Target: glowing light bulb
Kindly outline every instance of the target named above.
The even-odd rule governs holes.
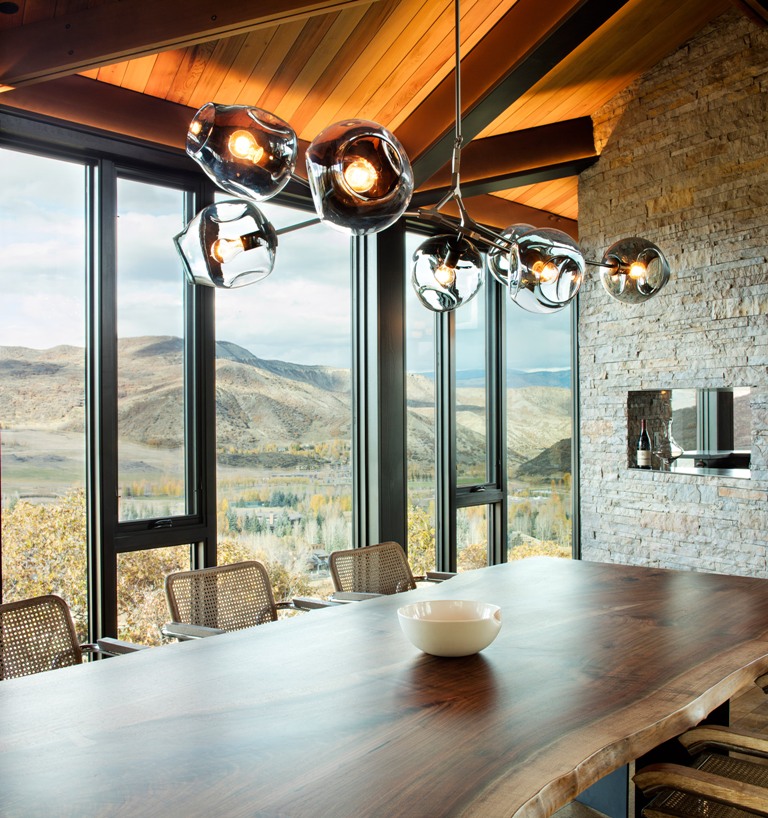
[[[372,163],[362,157],[356,157],[344,170],[344,177],[347,184],[351,190],[357,193],[366,193],[374,186],[378,179],[378,173]]]
[[[456,267],[461,257],[461,249],[458,241],[451,240],[446,245],[444,251],[444,256],[439,264],[435,269],[433,273],[433,277],[440,286],[446,289],[454,287],[456,279]]]
[[[215,241],[211,247],[210,253],[213,258],[220,263],[228,263],[246,249],[245,248],[242,238],[235,239],[221,238]]]
[[[435,269],[433,274],[435,279],[439,285],[445,288],[450,288],[455,284],[456,276],[456,272],[455,267],[449,266],[445,261]]]
[[[538,261],[532,265],[531,269],[538,278],[540,283],[550,283],[556,279],[559,273],[559,271],[555,263],[551,261],[548,262]]]
[[[645,278],[647,274],[647,270],[646,265],[638,261],[634,261],[629,267],[628,273],[629,277],[635,280]]]
[[[210,254],[212,258],[222,264],[228,263],[241,253],[255,248],[264,245],[265,241],[265,237],[263,233],[256,231],[234,238],[228,238],[222,237],[213,242],[210,249]]]
[[[255,164],[259,164],[264,156],[264,150],[251,132],[244,130],[237,130],[232,133],[229,139],[228,144],[229,151],[237,158],[249,160]]]

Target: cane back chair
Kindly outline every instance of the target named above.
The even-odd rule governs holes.
[[[49,594],[0,605],[0,679],[9,679],[83,663],[85,653],[99,653],[110,655],[132,652],[143,647],[119,640],[106,638],[98,640],[97,644],[79,643],[72,615],[68,605],[59,595]]]
[[[678,738],[691,755],[695,756],[691,767],[675,764],[653,764],[639,771],[634,778],[636,784],[645,794],[654,797],[643,810],[645,818],[747,818],[757,815],[768,816],[768,766],[764,763],[768,756],[768,741],[765,737],[716,725],[703,725],[686,732]]]
[[[361,548],[331,552],[329,562],[331,576],[335,591],[344,593],[351,592],[356,593],[388,595],[415,589],[416,582],[404,551],[398,543],[390,541]]]
[[[172,621],[162,628],[163,634],[181,639],[198,638],[251,627],[277,620],[279,609],[296,609],[292,602],[276,602],[268,574],[263,564],[256,560],[170,574],[165,579],[166,598]]]

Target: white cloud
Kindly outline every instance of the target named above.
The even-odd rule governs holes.
[[[60,343],[83,344],[85,290],[85,174],[83,166],[0,149],[0,233],[6,237],[0,263],[0,344],[46,348]],[[216,292],[217,338],[239,344],[261,357],[304,363],[349,367],[351,358],[350,253],[348,236],[322,224],[280,235],[275,268],[269,278],[245,288]],[[183,228],[181,192],[123,179],[119,184],[119,335],[180,334],[184,274],[172,238]],[[570,310],[548,316],[531,315],[508,303],[507,339],[509,369],[560,368],[570,366]],[[432,369],[434,314],[419,305],[408,291],[408,369],[422,371]],[[277,228],[307,221],[313,214],[265,203],[260,207]],[[482,363],[480,332],[461,331],[462,358]],[[482,292],[456,316],[461,327],[472,323],[482,302]],[[423,238],[409,235],[406,252],[410,255]]]

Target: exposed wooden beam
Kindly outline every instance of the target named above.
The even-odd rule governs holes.
[[[184,151],[188,126],[197,109],[80,76],[70,76],[10,91],[0,97],[0,107],[21,110],[151,143]],[[297,168],[300,175],[304,167],[304,153],[308,144],[300,140]]]
[[[158,52],[192,45],[290,21],[338,11],[377,0],[271,0],[267,3],[250,0],[230,0],[213,3],[209,0],[132,0],[128,2],[109,3],[90,9],[18,27],[0,30],[0,89],[19,87]]]
[[[462,131],[465,145],[475,137],[622,7],[628,0],[582,0],[578,3],[566,0],[549,0],[546,14],[542,14],[540,0],[519,0],[490,32],[462,61]],[[398,137],[413,160],[415,180],[418,188],[442,167],[450,157],[454,140],[454,77],[452,72],[398,129]],[[425,144],[425,135],[437,133],[443,134],[430,144]],[[554,27],[549,21],[558,20]]]
[[[184,150],[188,125],[196,109],[163,100],[80,76],[70,76],[10,91],[0,96],[2,105],[129,137]]]
[[[477,195],[578,174],[595,161],[598,155],[594,145],[592,120],[589,116],[472,141],[462,151],[460,172],[462,193],[466,195]],[[420,188],[416,198],[417,202],[438,200],[450,189],[451,175],[450,165],[446,165]]]
[[[748,17],[760,26],[764,27],[768,26],[768,2],[765,0],[732,0],[733,4]]]

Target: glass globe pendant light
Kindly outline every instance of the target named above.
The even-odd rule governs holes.
[[[435,312],[450,312],[470,300],[479,290],[483,279],[483,256],[473,242],[460,235],[450,234],[431,237],[419,246],[414,253],[412,269],[412,284],[418,298],[424,306]]]
[[[517,237],[510,251],[508,282],[510,298],[522,308],[535,313],[550,313],[563,309],[576,295],[583,280],[586,262],[580,248],[570,236],[562,231],[544,228],[528,230]]]
[[[519,236],[534,229],[531,224],[516,224],[505,228],[501,233],[501,237],[505,242],[496,242],[489,250],[487,255],[488,269],[497,281],[503,285],[508,287],[509,279],[509,263],[510,257],[509,246],[515,242]]]
[[[228,106],[208,103],[197,111],[189,126],[186,142],[186,151],[218,186],[228,193],[260,202],[269,199],[282,190],[291,178],[295,168],[297,153],[297,138],[292,128],[280,118],[259,108],[239,105]]]
[[[175,244],[183,262],[188,279],[193,284],[229,289],[244,286],[260,280],[269,275],[273,268],[278,238],[273,226],[253,203],[239,200],[221,202],[207,207],[200,211],[174,239]]]
[[[601,280],[604,287],[613,298],[626,303],[640,303],[656,295],[668,282],[670,275],[669,263],[660,249],[653,243],[643,238],[631,237],[614,242],[604,253],[601,266]]]
[[[487,252],[490,274],[508,289],[511,300],[528,311],[541,314],[561,310],[574,299],[582,283],[586,264],[600,267],[603,286],[617,301],[639,303],[657,294],[670,278],[670,267],[659,247],[641,238],[622,239],[607,249],[601,262],[586,260],[576,242],[562,231],[517,223],[500,231],[472,220],[462,198],[459,171],[462,145],[460,0],[454,0],[455,128],[450,187],[437,204],[406,213],[414,188],[413,170],[404,149],[394,134],[376,122],[352,118],[328,126],[310,142],[306,152],[307,181],[294,176],[298,146],[296,134],[286,122],[266,110],[250,106],[206,103],[196,113],[187,131],[186,151],[221,189],[248,202],[224,202],[203,209],[174,240],[191,282],[223,288],[241,287],[267,276],[273,268],[278,235],[321,222],[344,232],[360,236],[381,232],[406,215],[427,221],[446,232],[425,241],[413,254],[412,283],[420,302],[435,312],[450,312],[471,299],[482,285],[484,262],[478,244]],[[276,231],[254,204],[277,195],[291,179],[308,184],[318,218]],[[458,218],[440,212],[451,203],[458,211]]]
[[[321,221],[339,230],[357,235],[376,233],[390,226],[402,216],[409,204],[414,186],[411,164],[401,144],[393,134],[381,125],[368,120],[350,119],[329,126],[316,136],[306,151],[306,163],[309,182],[316,211]]]

